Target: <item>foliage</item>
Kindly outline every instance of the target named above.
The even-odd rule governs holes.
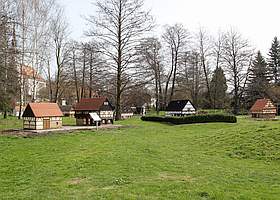
[[[267,90],[269,87],[269,73],[266,61],[265,60],[260,51],[258,51],[249,74],[249,78],[247,88],[247,98],[249,103],[249,107],[251,107],[257,99],[267,97]]]
[[[220,109],[225,108],[226,98],[227,94],[226,93],[228,86],[227,88],[226,78],[223,69],[219,67],[220,68],[215,69],[214,73],[213,71],[213,76],[210,85],[211,94],[213,106],[214,109]]]
[[[274,37],[273,41],[272,42],[271,47],[269,51],[269,66],[272,77],[272,80],[274,84],[278,84],[280,79],[280,46],[279,41],[277,37]]]
[[[193,115],[182,117],[170,117],[152,116],[144,116],[140,118],[144,121],[164,122],[166,122],[174,124],[186,124],[201,123],[220,122],[235,123],[237,122],[237,118],[236,117],[231,115],[215,114],[210,114],[206,115]]]

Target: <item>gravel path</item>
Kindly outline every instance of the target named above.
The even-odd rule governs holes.
[[[121,125],[115,125],[109,124],[107,125],[102,125],[98,127],[98,130],[97,130],[96,126],[64,126],[61,128],[57,129],[39,130],[9,130],[0,132],[0,135],[5,135],[20,136],[24,137],[37,136],[48,135],[54,133],[64,133],[68,132],[70,133],[81,130],[91,130],[96,131],[100,130],[109,129],[118,129],[124,127]]]

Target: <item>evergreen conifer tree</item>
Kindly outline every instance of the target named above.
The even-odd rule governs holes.
[[[271,79],[272,83],[277,84],[279,84],[280,82],[280,49],[280,45],[279,40],[275,37],[272,42],[271,48],[270,48],[269,52],[268,56],[269,55],[268,65],[270,70]]]
[[[213,76],[210,84],[212,101],[213,103],[213,108],[215,109],[219,108],[220,109],[225,107],[226,97],[227,86],[226,79],[223,69],[221,67],[217,67],[219,68],[216,68],[213,74]]]
[[[269,71],[268,66],[265,60],[260,51],[259,50],[256,56],[251,69],[250,69],[247,87],[247,100],[250,107],[257,99],[266,97],[267,95],[267,90],[269,86]]]

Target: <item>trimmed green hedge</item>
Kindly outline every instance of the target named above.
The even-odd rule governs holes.
[[[145,116],[141,117],[141,120],[145,121],[162,122],[166,122],[178,125],[180,124],[184,124],[203,123],[218,122],[235,123],[237,122],[237,118],[236,117],[232,115],[215,114],[212,114],[208,115],[192,115],[184,117],[171,117],[153,116]]]

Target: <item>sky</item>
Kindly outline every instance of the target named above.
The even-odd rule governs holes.
[[[154,31],[153,35],[160,36],[163,26],[167,24],[171,25],[177,23],[181,23],[191,32],[197,32],[201,26],[215,36],[220,31],[224,31],[233,28],[241,33],[245,39],[249,40],[250,44],[258,50],[261,50],[264,55],[267,55],[268,50],[271,46],[271,42],[276,35],[280,38],[280,20],[279,16],[280,0],[145,0],[145,6],[147,10],[151,10],[151,14],[155,17],[157,27]],[[93,4],[96,0],[59,0],[61,4],[65,7],[65,13],[70,25],[71,35],[72,39],[80,40],[84,39],[83,33],[87,28],[85,16],[94,15],[96,10]]]

